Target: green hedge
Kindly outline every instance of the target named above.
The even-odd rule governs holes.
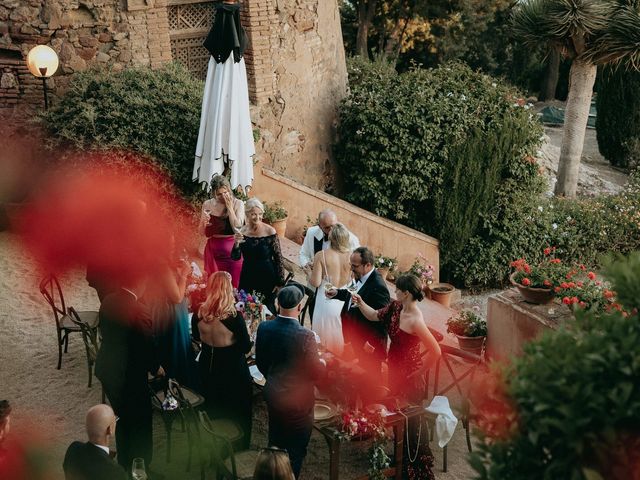
[[[399,75],[387,65],[355,59],[349,62],[350,94],[341,106],[338,144],[336,150],[336,159],[346,186],[345,198],[375,213],[400,222],[438,238],[441,242],[441,272],[446,276],[452,274],[451,267],[481,226],[483,216],[488,214],[506,186],[513,185],[523,192],[539,187],[537,166],[526,157],[539,144],[542,128],[517,91],[487,76],[472,71],[462,64],[452,63],[433,70],[416,69]]]
[[[578,314],[577,322],[572,329],[546,333],[541,339],[525,345],[523,356],[502,371],[500,386],[490,393],[492,404],[479,392],[478,403],[489,408],[481,410],[481,423],[487,435],[470,462],[483,480],[511,479],[532,480],[548,479],[625,480],[637,477],[637,458],[640,434],[640,342],[640,324],[637,313],[625,318],[617,312],[611,315]],[[605,271],[626,310],[630,313],[640,305],[640,253],[636,252],[629,257],[621,259]]]
[[[150,157],[167,171],[184,196],[190,196],[198,191],[198,187],[191,179],[199,124],[203,84],[178,64],[170,64],[158,70],[140,67],[124,70],[118,73],[108,70],[91,70],[75,74],[68,90],[42,117],[43,125],[53,136],[55,143],[70,143],[79,149],[88,150],[121,148],[135,151]]]
[[[596,106],[597,110],[596,127],[597,139],[600,152],[612,165],[623,167],[634,167],[640,163],[640,71],[626,71],[622,68],[612,69],[608,68],[603,71],[598,83],[598,94],[596,98]]]
[[[455,277],[467,286],[488,287],[504,285],[510,272],[509,262],[522,256],[535,263],[542,258],[542,249],[547,246],[557,246],[557,255],[569,262],[583,263],[596,268],[602,263],[603,256],[609,253],[628,253],[640,249],[640,175],[635,171],[630,177],[629,183],[620,194],[577,199],[547,198],[534,191],[524,191],[511,183],[509,187],[503,189],[490,213],[483,216],[483,225],[478,232],[468,243],[461,256],[452,263],[452,271]]]

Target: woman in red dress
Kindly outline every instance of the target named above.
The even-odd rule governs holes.
[[[228,181],[223,175],[215,175],[211,181],[211,188],[214,196],[203,203],[200,230],[208,238],[204,253],[205,270],[209,276],[217,271],[226,271],[231,274],[234,288],[238,288],[242,266],[242,259],[237,260],[231,259],[231,252],[234,246],[234,233],[239,232],[245,221],[244,203],[234,196]]]
[[[424,298],[421,281],[415,275],[403,274],[396,281],[395,300],[385,307],[377,311],[365,304],[359,295],[353,294],[352,301],[369,321],[383,321],[391,341],[388,355],[389,385],[392,395],[402,398],[413,404],[423,404],[425,392],[425,371],[434,365],[441,353],[438,343],[427,327],[417,303]],[[412,479],[435,479],[432,471],[433,459],[427,440],[427,429],[420,426],[420,417],[408,422],[408,441],[404,447],[403,478]],[[421,345],[425,347],[427,353],[423,360]]]

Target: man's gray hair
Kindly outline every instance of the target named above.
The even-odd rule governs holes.
[[[324,209],[320,211],[318,215],[318,222],[320,222],[324,216],[331,216],[335,218],[337,221],[337,216],[335,212],[333,210],[329,209]]]

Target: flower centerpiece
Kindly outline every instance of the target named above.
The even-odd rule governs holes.
[[[526,301],[540,304],[549,303],[553,298],[555,294],[555,288],[559,286],[565,280],[569,269],[560,259],[555,256],[556,247],[548,247],[543,250],[544,255],[543,260],[536,265],[531,265],[523,258],[511,262],[511,266],[515,269],[510,278],[513,285],[516,286]]]
[[[236,291],[235,295],[236,299],[236,310],[241,313],[244,317],[251,340],[255,342],[257,330],[259,323],[264,320],[264,312],[262,295],[256,292],[247,293],[243,289]]]
[[[387,257],[381,254],[380,254],[375,257],[375,267],[385,280],[388,274],[396,269],[398,263],[396,258],[391,257]]]
[[[487,335],[487,324],[485,318],[481,316],[479,307],[475,306],[471,309],[465,309],[460,311],[446,321],[447,329],[447,333],[452,333],[456,335],[461,349],[468,351],[477,355],[481,354],[484,341]]]
[[[382,415],[380,411],[373,413],[367,414],[358,410],[348,412],[343,412],[339,436],[344,439],[349,440],[369,438],[375,439],[369,450],[369,464],[368,475],[371,480],[383,480],[386,478],[382,472],[390,466],[390,459],[385,450],[384,443],[386,436]]]

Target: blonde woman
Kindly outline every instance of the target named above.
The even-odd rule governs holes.
[[[246,449],[249,445],[251,433],[252,405],[252,382],[245,356],[251,349],[251,343],[243,315],[235,309],[235,299],[230,274],[226,272],[216,272],[209,277],[207,284],[207,298],[197,313],[198,318],[195,320],[202,344],[202,351],[199,362],[206,408],[211,418],[224,418],[233,420],[241,427],[244,433],[242,447]]]
[[[330,351],[338,355],[342,354],[344,343],[342,331],[341,312],[344,302],[336,300],[330,300],[324,294],[325,289],[346,287],[351,279],[350,263],[349,259],[351,252],[349,231],[341,224],[336,224],[332,229],[329,235],[330,247],[315,254],[312,272],[309,279],[311,285],[319,289],[316,295],[316,301],[314,309],[312,330],[316,332],[320,338],[321,343]]]
[[[274,447],[269,447],[261,450],[257,460],[253,476],[253,480],[295,480],[295,478],[287,451]]]
[[[244,259],[240,277],[239,288],[248,292],[257,291],[264,296],[264,303],[271,312],[276,313],[274,303],[277,287],[284,286],[285,272],[279,240],[273,227],[262,222],[264,207],[260,200],[254,197],[247,200],[245,207],[246,224],[240,233],[235,234],[235,244],[231,254],[232,259]]]

